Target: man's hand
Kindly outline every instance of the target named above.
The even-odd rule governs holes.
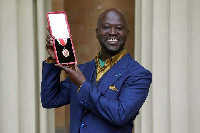
[[[55,54],[53,48],[53,38],[49,35],[51,34],[46,34],[46,43],[47,41],[46,45],[46,49],[51,58],[52,59],[56,59]],[[47,28],[48,32],[50,32],[49,29],[48,25],[46,28]]]
[[[80,70],[77,65],[78,64],[72,65],[64,66],[57,64],[54,65],[60,68],[66,72],[68,78],[78,87],[79,87],[86,81],[85,77]]]

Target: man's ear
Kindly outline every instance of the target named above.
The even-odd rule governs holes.
[[[127,32],[127,39],[129,36],[129,29]]]
[[[95,29],[96,33],[96,39],[98,35],[98,29],[97,28]]]
[[[127,28],[127,36],[129,34],[129,30]]]

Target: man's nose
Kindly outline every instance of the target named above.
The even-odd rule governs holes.
[[[112,35],[116,35],[117,33],[116,29],[113,27],[110,29],[110,34]]]

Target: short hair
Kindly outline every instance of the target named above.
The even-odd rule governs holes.
[[[128,20],[126,16],[123,12],[118,9],[114,8],[111,8],[107,9],[100,14],[97,20],[97,27],[98,29],[99,21],[102,17],[104,15],[108,13],[109,12],[116,12],[120,14],[122,14],[120,15],[124,18],[122,19],[125,19],[126,24],[127,28],[128,31]]]

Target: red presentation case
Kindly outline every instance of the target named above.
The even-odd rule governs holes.
[[[63,66],[67,65],[71,65],[76,63],[77,61],[75,53],[75,51],[71,36],[70,31],[69,25],[67,20],[67,16],[65,12],[64,11],[61,11],[57,12],[48,12],[47,15],[47,20],[50,32],[51,37],[52,36],[54,44],[53,43],[54,51],[56,56],[56,60],[57,64],[63,65]]]

